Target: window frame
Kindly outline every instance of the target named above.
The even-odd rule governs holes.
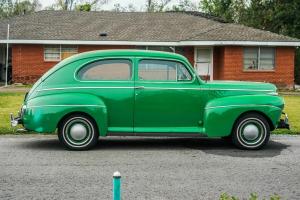
[[[44,62],[58,62],[62,61],[62,51],[63,53],[62,49],[68,47],[68,46],[72,46],[76,48],[76,55],[78,52],[78,45],[57,45],[47,44],[43,46],[43,52],[44,58]],[[54,60],[54,59],[49,60],[47,59],[46,58],[46,49],[47,47],[51,47],[52,46],[59,46],[59,59]]]
[[[243,47],[243,64],[242,69],[243,67],[243,72],[274,72],[276,68],[276,47],[257,46],[250,47],[250,46],[248,47]],[[273,50],[274,54],[273,54],[274,56],[273,61],[274,65],[272,69],[261,69],[261,48],[268,48]],[[255,48],[257,51],[258,52],[257,57],[257,69],[246,69],[245,66],[245,49],[249,48]]]
[[[191,71],[190,67],[188,67],[186,63],[179,60],[174,59],[160,58],[146,57],[144,58],[139,58],[136,62],[136,77],[135,81],[142,82],[159,83],[179,83],[177,84],[186,83],[190,83],[194,82],[195,78],[193,71]],[[178,81],[177,76],[176,77],[176,81],[158,80],[143,80],[139,79],[139,65],[142,60],[153,60],[175,62],[180,63],[187,71],[190,75],[191,79],[190,80],[186,80]],[[176,72],[177,74],[177,71]]]
[[[74,79],[79,82],[124,82],[133,81],[135,72],[134,61],[131,57],[125,57],[127,58],[121,57],[106,57],[104,58],[98,58],[90,60],[82,64],[78,67],[75,70],[74,75]],[[86,66],[93,63],[101,61],[105,61],[106,60],[128,60],[131,64],[131,74],[130,78],[127,80],[84,80],[80,79],[79,75],[79,71],[85,67]]]

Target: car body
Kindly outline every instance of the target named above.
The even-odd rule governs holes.
[[[270,131],[277,127],[284,107],[284,101],[277,93],[277,88],[272,84],[266,83],[231,81],[215,81],[207,82],[200,79],[186,58],[178,54],[155,51],[127,50],[107,50],[87,52],[75,55],[60,62],[41,77],[34,85],[25,98],[19,118],[12,117],[12,122],[21,123],[28,130],[43,133],[51,133],[57,130],[61,142],[69,148],[78,150],[91,148],[96,142],[99,137],[120,135],[129,136],[180,136],[187,137],[196,136],[231,138],[238,147],[249,149],[258,149],[265,145],[269,138]]]

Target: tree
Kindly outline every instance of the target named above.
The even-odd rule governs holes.
[[[31,13],[36,11],[40,9],[41,7],[41,6],[38,0],[27,0],[19,1],[7,0],[5,1],[0,1],[0,18],[5,18],[17,15],[22,15],[27,13]]]
[[[163,12],[166,8],[166,6],[172,1],[170,0],[146,0],[146,11],[149,12]]]
[[[180,0],[178,4],[171,6],[173,7],[169,10],[172,11],[197,11],[198,9],[198,8],[197,4],[196,4],[190,0]]]
[[[88,11],[86,12],[91,11],[91,6],[92,8],[91,4],[86,3],[84,4],[78,5],[76,6],[76,10],[81,11]]]
[[[136,7],[132,4],[128,4],[127,6],[121,6],[121,4],[117,3],[118,4],[114,4],[114,9],[113,7],[112,11],[117,12],[135,12],[137,11]]]
[[[202,10],[205,12],[221,18],[224,20],[231,22],[234,22],[261,29],[285,35],[292,37],[300,38],[300,17],[299,13],[300,7],[300,0],[250,0],[249,2],[242,0],[202,0],[200,5]],[[297,48],[295,58],[295,79],[296,83],[300,84],[300,49]]]
[[[103,4],[107,3],[107,0],[56,0],[56,3],[45,9],[50,10],[80,10],[84,11],[97,10],[99,6],[103,5]]]
[[[233,15],[234,17],[233,11],[234,13],[233,6],[233,0],[202,0],[200,6],[201,9],[205,12],[211,15],[217,16],[221,18],[226,21],[232,22],[234,18]]]

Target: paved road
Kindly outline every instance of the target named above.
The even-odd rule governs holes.
[[[147,199],[151,200],[178,199],[182,200],[197,199],[217,199],[223,191],[241,197],[246,197],[252,192],[256,192],[265,197],[276,192],[286,199],[300,199],[300,137],[274,136],[266,149],[259,151],[246,151],[238,150],[228,145],[221,140],[195,139],[154,138],[150,139],[142,138],[111,138],[100,141],[99,145],[93,151],[77,152],[67,151],[62,148],[54,136],[28,135],[24,136],[0,136],[0,199],[111,199],[112,181],[112,173],[118,169],[122,175],[122,191],[123,199]]]

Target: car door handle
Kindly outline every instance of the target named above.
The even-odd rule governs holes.
[[[136,86],[135,89],[140,90],[146,88],[143,86]]]

